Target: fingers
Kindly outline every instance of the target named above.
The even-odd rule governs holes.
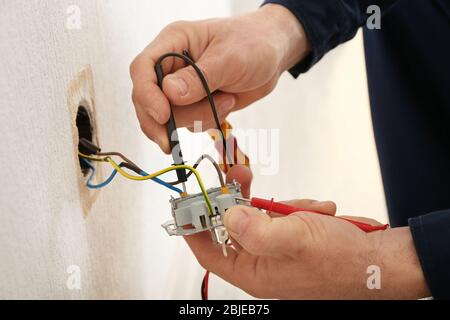
[[[140,123],[141,129],[148,138],[157,143],[160,147],[166,154],[170,154],[170,147],[166,127],[158,123],[140,107],[136,107],[136,113]]]
[[[173,106],[173,111],[176,119],[177,127],[186,127],[192,131],[196,129],[194,126],[196,122],[200,122],[202,131],[215,128],[215,124],[210,105],[208,99],[204,99],[201,101],[188,106]],[[151,140],[155,142],[167,153],[169,147],[167,133],[164,123],[162,126],[158,121],[155,120],[155,116],[145,108],[144,109],[133,94],[133,99],[137,115],[143,131]],[[234,108],[236,100],[234,95],[226,93],[218,92],[212,95],[216,105],[219,121],[223,121]]]
[[[278,74],[265,84],[253,90],[241,92],[237,95],[237,99],[236,106],[235,110],[239,110],[244,108],[263,98],[272,92],[276,86],[278,82]]]
[[[184,237],[187,243],[193,252],[202,267],[219,275],[228,274],[232,272],[234,264],[238,254],[232,248],[227,248],[227,257],[224,256],[220,246],[213,243],[209,232],[203,232],[201,233]]]
[[[166,129],[163,125],[169,120],[170,114],[170,107],[169,102],[156,83],[156,76],[154,70],[154,61],[150,58],[148,54],[142,53],[134,60],[130,67],[130,72],[133,83],[133,89],[132,98],[141,128],[148,138],[157,143],[165,153],[170,153],[170,148]]]
[[[250,192],[253,175],[251,169],[245,166],[241,165],[234,165],[234,166],[230,168],[226,177],[226,179],[227,183],[231,183],[235,180],[240,183],[241,187],[242,196],[246,198],[250,197]]]
[[[167,133],[163,129],[163,125],[168,122],[170,115],[170,106],[169,101],[165,95],[160,89],[157,84],[157,79],[155,71],[155,63],[162,55],[168,52],[180,52],[185,49],[189,49],[191,44],[195,44],[195,39],[191,39],[185,35],[187,30],[191,30],[193,26],[189,23],[185,22],[178,22],[168,26],[159,34],[157,38],[146,47],[143,52],[138,55],[130,65],[130,74],[133,84],[133,92],[132,96],[136,111],[138,117],[144,132],[148,137],[160,145],[164,152],[168,153],[168,144]],[[183,61],[177,59],[169,58],[163,61],[163,69],[167,72],[183,67]],[[205,35],[199,31],[196,36],[201,38]]]
[[[170,106],[168,100],[157,84],[156,75],[154,70],[155,62],[147,52],[143,52],[135,58],[130,67],[130,73],[133,83],[133,92],[132,96],[136,109],[140,109],[142,113],[144,113],[150,116],[159,124],[164,124],[169,120],[170,114]]]
[[[188,67],[182,68],[171,74],[166,76],[163,82],[163,90],[172,103],[179,105],[188,105],[199,101],[206,97],[205,89],[196,71],[190,66],[186,66]],[[224,79],[224,63],[220,55],[215,55],[206,51],[196,63],[204,76],[207,82],[211,92],[213,92],[220,88],[226,79]]]
[[[190,130],[194,129],[194,123],[201,120],[202,128],[201,126],[202,131],[210,129],[215,126],[214,120],[209,102],[206,98],[201,101],[188,106],[173,106],[174,114],[177,122],[177,126],[190,128]],[[220,122],[223,121],[232,110],[234,108],[236,100],[234,95],[217,91],[213,96]]]
[[[235,251],[239,253],[243,250],[242,246],[236,241],[232,238],[230,236],[230,242]]]
[[[242,206],[236,206],[228,210],[224,217],[224,223],[232,238],[239,243],[241,247],[251,254],[259,256],[279,256],[293,254],[304,248],[307,237],[302,237],[307,234],[306,227],[303,221],[294,215],[281,218],[272,218],[258,210],[250,207]]]
[[[245,284],[250,282],[253,274],[257,258],[246,253],[241,254],[229,247],[227,249],[227,257],[224,256],[221,247],[213,243],[209,231],[185,237],[185,239],[201,266],[205,269],[215,274],[231,284],[241,287],[245,287]]]
[[[283,203],[304,209],[306,211],[318,211],[328,215],[336,215],[336,204],[331,201],[321,201],[306,199],[299,200],[295,200],[285,201],[280,202]],[[268,215],[274,218],[279,217],[284,217],[285,215],[273,212],[267,212]]]
[[[297,200],[293,200],[285,202],[287,204],[300,208],[305,209],[305,211],[311,210],[314,211],[318,211],[325,214],[331,215],[335,215],[337,210],[337,207],[335,203],[331,201],[320,201],[308,199],[300,199],[302,200],[295,199]]]

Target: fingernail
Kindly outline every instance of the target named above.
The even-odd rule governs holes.
[[[188,92],[188,86],[185,80],[184,79],[173,76],[167,78],[167,79],[177,90],[179,95],[181,96],[185,96]]]
[[[235,105],[235,100],[236,100],[234,96],[230,96],[219,102],[218,107],[220,113],[224,114],[229,112]]]
[[[249,222],[249,218],[246,212],[245,212],[241,210],[237,210],[231,213],[227,213],[225,217],[225,221],[224,221],[226,226],[233,234],[238,235],[239,235],[244,232]]]

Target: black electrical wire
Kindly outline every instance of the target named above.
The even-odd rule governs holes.
[[[195,170],[199,166],[202,161],[206,159],[210,161],[214,166],[219,178],[221,186],[224,187],[225,185],[225,183],[220,167],[216,161],[210,156],[205,154],[206,155],[202,155],[193,166]],[[180,181],[177,181],[173,182],[169,182],[169,184],[175,186],[181,183]],[[189,178],[193,173],[192,171],[187,174],[187,178]]]
[[[131,170],[138,174],[142,173],[142,169],[129,159],[121,153],[117,152],[101,152],[101,148],[84,138],[81,138],[79,142],[81,146],[83,146],[88,152],[85,153],[88,155],[103,156],[107,157],[108,156],[117,156],[121,158],[125,162],[122,162],[120,166]],[[96,159],[98,160],[91,159],[94,161],[103,162],[105,161],[104,157],[103,159]]]
[[[143,172],[140,168],[133,164],[125,162],[122,162],[120,165],[120,166],[128,169],[134,172],[139,175]]]
[[[207,81],[203,73],[193,60],[187,50],[183,50],[183,54],[173,52],[165,54],[159,58],[155,65],[155,68],[158,80],[158,84],[162,90],[162,85],[164,74],[162,67],[162,62],[167,58],[172,57],[181,59],[195,70],[203,86],[211,108],[217,130],[220,132],[224,151],[231,167],[233,162],[231,156],[228,151],[227,146],[226,139],[221,127],[221,126],[214,100]],[[181,151],[179,147],[178,136],[175,130],[177,130],[172,108],[171,106],[171,116],[168,125],[169,142],[171,143],[172,151],[172,155],[174,158],[175,164],[182,164],[179,162],[183,162]],[[181,180],[179,175],[179,182],[184,182],[188,179],[186,175]],[[177,141],[172,141],[175,136]],[[179,154],[175,154],[178,150]]]
[[[83,137],[79,140],[79,148],[81,153],[89,155],[96,154],[101,151],[101,149],[93,143],[87,139]],[[83,148],[84,150],[81,149]]]
[[[98,156],[117,156],[121,158],[124,162],[125,163],[127,168],[135,172],[139,172],[138,173],[142,171],[143,170],[133,162],[126,157],[122,154],[118,152],[100,152],[95,154]]]

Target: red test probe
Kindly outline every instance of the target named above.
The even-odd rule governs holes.
[[[255,198],[249,199],[238,198],[237,200],[249,203],[253,207],[260,209],[267,210],[267,211],[284,215],[289,215],[293,213],[301,211],[325,215],[339,219],[344,220],[351,223],[356,226],[363,231],[367,233],[377,231],[386,230],[389,226],[388,224],[386,225],[375,226],[365,223],[341,217],[336,216],[332,216],[328,214],[319,211],[313,210],[309,210],[274,201],[273,199],[269,200],[253,197]]]

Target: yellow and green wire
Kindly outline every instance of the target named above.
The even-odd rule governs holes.
[[[156,178],[167,173],[175,170],[182,169],[190,171],[194,174],[196,178],[208,208],[209,215],[212,215],[213,211],[211,202],[205,187],[198,171],[193,167],[186,165],[175,165],[161,170],[152,174],[147,174],[143,171],[140,176],[133,175],[128,173],[122,169],[120,165],[115,162],[111,157],[100,158],[93,156],[86,155],[79,152],[79,156],[87,160],[107,162],[115,169],[107,181],[111,182],[117,172],[123,176],[128,179],[136,181],[144,181],[157,179],[159,184],[161,181],[163,185],[168,186],[168,184],[163,182],[163,181]],[[171,189],[180,193],[181,193],[181,190],[172,186],[171,185]],[[93,187],[97,188],[105,186],[107,184],[103,183]],[[89,184],[92,179],[89,179]],[[94,167],[90,165],[91,169]]]

